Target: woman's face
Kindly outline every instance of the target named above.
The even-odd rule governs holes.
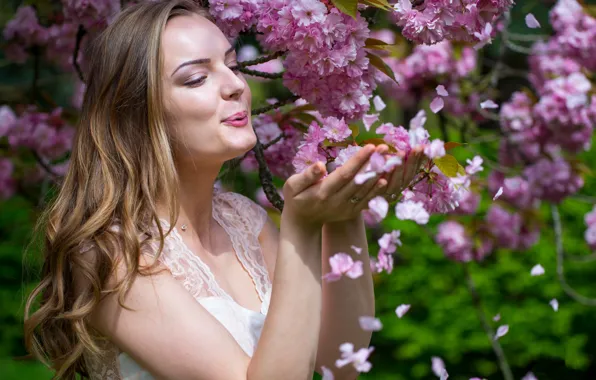
[[[236,53],[227,39],[217,26],[199,14],[173,17],[167,24],[162,37],[161,46],[164,57],[163,74],[164,101],[173,139],[174,148],[180,160],[199,162],[206,165],[218,164],[243,154],[255,146],[256,138],[250,121],[251,103],[251,92],[243,76],[234,69],[237,65]]]

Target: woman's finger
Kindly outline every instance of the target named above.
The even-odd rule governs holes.
[[[324,197],[329,197],[332,195],[337,193],[350,182],[353,182],[355,177],[358,173],[367,163],[370,157],[375,150],[375,145],[369,144],[361,149],[342,166],[330,173],[323,183],[320,190]]]

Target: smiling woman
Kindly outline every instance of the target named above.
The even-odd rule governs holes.
[[[206,12],[190,0],[146,1],[126,8],[92,43],[89,52],[88,82],[68,172],[54,201],[40,219],[39,228],[45,228],[43,279],[27,300],[25,323],[26,342],[31,353],[56,371],[56,378],[74,379],[78,373],[96,379],[154,378],[175,379],[303,379],[334,364],[341,339],[368,346],[370,332],[359,330],[354,314],[375,314],[369,265],[364,257],[364,277],[347,285],[322,286],[324,223],[358,220],[355,228],[327,227],[328,245],[348,232],[365,242],[364,226],[359,216],[368,201],[384,191],[385,179],[360,186],[353,182],[376,148],[366,146],[329,176],[320,162],[289,178],[284,186],[285,205],[279,230],[268,217],[266,211],[242,195],[218,190],[213,185],[224,162],[250,151],[257,141],[250,119],[251,91],[237,68],[236,52]],[[355,378],[354,368],[337,369],[338,378]],[[345,207],[357,193],[362,202]],[[341,311],[349,307],[353,312],[347,320]],[[39,297],[39,309],[33,309]]]

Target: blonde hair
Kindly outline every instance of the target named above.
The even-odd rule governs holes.
[[[24,328],[26,347],[30,353],[55,371],[55,378],[74,379],[77,373],[88,377],[83,354],[100,355],[102,351],[96,342],[92,327],[88,323],[89,316],[104,296],[117,292],[119,303],[123,307],[124,296],[137,275],[148,274],[138,264],[146,242],[138,238],[155,222],[159,231],[159,255],[163,248],[164,233],[158,220],[156,204],[162,200],[170,211],[170,220],[176,221],[178,217],[178,182],[162,93],[161,76],[163,61],[160,45],[162,33],[168,20],[173,17],[195,13],[211,19],[206,9],[189,0],[166,1],[146,1],[124,9],[107,28],[91,42],[88,55],[87,86],[68,169],[56,197],[43,212],[36,226],[36,231],[44,231],[43,253],[44,257],[41,281],[26,300]],[[125,263],[126,275],[113,289],[106,289],[106,284],[121,259]],[[81,250],[86,244],[93,247],[93,261],[84,255]],[[116,232],[111,228],[116,222],[119,228]],[[39,300],[39,307],[32,311]]]

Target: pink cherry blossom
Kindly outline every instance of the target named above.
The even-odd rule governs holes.
[[[351,256],[345,253],[341,252],[335,254],[329,258],[329,263],[332,271],[328,273],[323,276],[323,279],[329,282],[337,281],[344,275],[350,278],[354,279],[360,277],[363,273],[363,265],[362,261],[358,260],[354,262]]]
[[[419,224],[424,224],[428,223],[430,214],[425,210],[423,202],[412,201],[408,200],[407,201],[401,202],[396,205],[395,210],[396,217],[401,220],[412,220]]]
[[[348,364],[352,364],[358,372],[369,372],[373,365],[368,361],[369,356],[373,351],[375,347],[362,348],[355,352],[354,351],[354,347],[352,343],[344,343],[340,346],[341,358],[336,361],[335,366],[341,368]]]
[[[381,196],[377,196],[369,201],[368,205],[370,210],[379,222],[385,218],[387,214],[389,208],[389,204],[385,198]]]

